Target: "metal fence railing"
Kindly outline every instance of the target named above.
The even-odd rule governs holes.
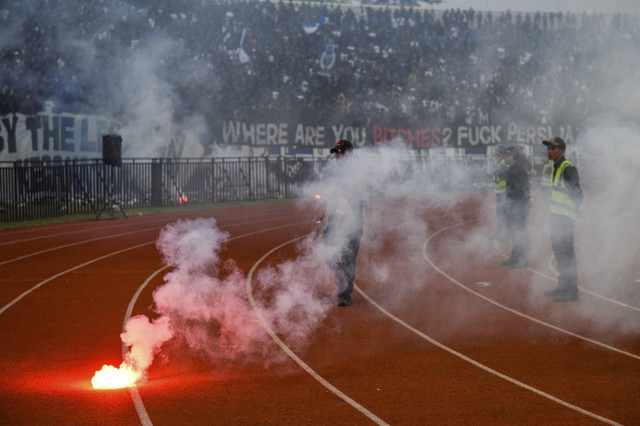
[[[64,215],[90,213],[98,217],[105,213],[112,214],[115,208],[124,212],[129,208],[174,206],[182,203],[197,204],[238,201],[251,201],[282,197],[293,198],[297,196],[300,184],[318,172],[321,161],[312,159],[273,157],[257,158],[209,159],[123,159],[121,167],[107,166],[100,160],[79,160],[0,163],[0,222],[15,222]]]
[[[166,207],[187,203],[191,205],[213,203],[299,197],[303,183],[318,176],[326,159],[310,157],[247,157],[240,158],[192,159],[123,159],[120,167],[107,165],[101,160],[25,161],[0,163],[0,223],[25,221],[56,216],[79,214],[112,215],[119,210],[125,217],[127,208]],[[400,159],[399,169],[404,177],[417,172],[425,182],[435,183],[444,187],[472,187],[486,179],[487,157],[433,155]]]

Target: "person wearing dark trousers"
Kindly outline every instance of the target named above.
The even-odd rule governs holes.
[[[542,143],[547,146],[548,159],[553,161],[553,169],[550,179],[551,194],[549,202],[550,229],[552,250],[556,259],[559,274],[557,287],[543,293],[547,296],[553,297],[554,301],[561,302],[578,301],[578,283],[577,262],[574,245],[574,236],[575,222],[578,216],[579,208],[582,203],[584,196],[580,185],[578,172],[576,167],[564,157],[566,142],[561,137],[553,137]]]
[[[512,249],[510,257],[501,263],[504,266],[508,266],[512,268],[524,268],[528,267],[530,248],[530,240],[528,226],[528,220],[530,205],[530,192],[529,177],[526,169],[522,161],[520,152],[514,147],[507,147],[505,155],[505,162],[509,167],[506,176],[505,205],[507,232],[508,236],[512,243]]]
[[[496,226],[495,231],[491,238],[493,240],[500,240],[504,239],[506,226],[505,211],[505,196],[506,174],[508,167],[504,161],[505,147],[501,145],[497,145],[495,148],[494,153],[495,162],[492,169],[492,180],[494,184],[494,190],[496,197]]]
[[[353,189],[349,190],[349,182],[341,182],[339,194],[333,194],[325,199],[326,206],[322,213],[318,215],[316,222],[316,235],[323,235],[325,261],[338,280],[337,306],[349,306],[351,302],[351,296],[353,291],[357,260],[363,230],[364,218],[364,201],[360,195],[351,193]],[[346,159],[352,154],[353,146],[349,140],[339,140],[330,151],[335,154],[336,162],[327,171],[328,179],[341,179],[345,178],[344,168],[348,167]]]

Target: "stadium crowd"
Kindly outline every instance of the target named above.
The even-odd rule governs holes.
[[[71,0],[30,2],[6,2],[0,8],[0,25],[4,34],[0,52],[1,88],[0,115],[18,112],[33,114],[48,108],[62,112],[102,114],[125,119],[129,111],[123,89],[123,70],[128,59],[159,46],[169,47],[157,58],[156,73],[171,89],[174,121],[199,112],[213,127],[223,120],[257,118],[265,121],[294,116],[301,122],[339,117],[357,125],[371,120],[400,126],[408,118],[431,123],[448,122],[475,124],[492,116],[516,114],[539,124],[549,118],[568,121],[597,111],[602,86],[615,90],[616,82],[601,79],[601,60],[614,45],[640,50],[640,20],[634,15],[490,12],[366,6],[344,8],[333,4],[283,1],[145,0]],[[640,53],[627,58],[640,71]],[[159,40],[173,40],[161,45]]]

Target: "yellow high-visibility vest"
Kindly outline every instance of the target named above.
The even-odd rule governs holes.
[[[558,168],[555,177],[552,172],[549,182],[552,188],[550,204],[549,205],[549,211],[551,214],[562,215],[570,218],[574,220],[577,218],[575,204],[568,194],[563,176],[565,168],[573,164],[566,159]]]
[[[506,174],[502,174],[494,173],[492,177],[492,179],[494,183],[494,191],[496,194],[505,193],[506,189]],[[499,164],[499,167],[506,167],[506,163],[502,159]]]

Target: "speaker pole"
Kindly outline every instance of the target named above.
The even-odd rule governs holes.
[[[128,217],[118,201],[115,199],[114,190],[114,171],[112,166],[110,169],[110,185],[107,185],[103,176],[106,176],[106,168],[107,167],[104,163],[102,164],[103,174],[101,177],[99,172],[98,175],[103,184],[104,189],[107,194],[107,198],[102,209],[96,216],[97,221],[105,210],[109,216],[109,219],[115,219],[114,213],[115,209],[115,206],[117,206],[118,210],[124,217],[128,219]]]
[[[98,170],[98,175],[103,185],[107,198],[102,209],[96,216],[97,221],[106,210],[110,219],[115,219],[114,212],[116,206],[125,218],[128,218],[120,204],[115,198],[114,192],[114,183],[115,167],[121,167],[121,147],[122,139],[120,135],[103,135],[103,153],[102,176]],[[109,177],[110,185],[106,183],[107,166],[109,166]]]

